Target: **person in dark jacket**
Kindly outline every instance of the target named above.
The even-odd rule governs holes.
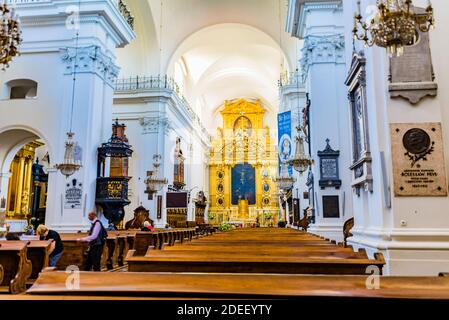
[[[39,225],[37,228],[36,233],[40,238],[42,240],[53,240],[49,252],[49,267],[55,267],[57,263],[60,259],[62,255],[64,250],[64,246],[59,233],[55,231],[50,229],[44,225]]]
[[[76,239],[81,242],[89,242],[89,247],[86,256],[84,267],[84,271],[91,271],[93,267],[93,271],[101,271],[101,259],[106,237],[106,231],[101,222],[97,217],[97,213],[93,212],[88,213],[88,218],[91,222],[91,227],[87,237]]]

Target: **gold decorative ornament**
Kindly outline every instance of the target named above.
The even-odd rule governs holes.
[[[9,67],[9,64],[14,57],[20,55],[18,48],[22,41],[21,32],[19,25],[19,20],[15,12],[14,8],[10,8],[4,3],[0,5],[0,9],[2,14],[0,18],[0,44],[1,48],[0,57],[0,63],[2,66],[2,71]]]
[[[368,21],[364,21],[361,13],[360,4],[360,0],[357,1],[358,11],[355,15],[353,33],[354,39],[363,41],[366,46],[371,46],[376,45],[383,48],[386,48],[391,56],[399,56],[403,55],[405,46],[412,45],[417,42],[418,30],[422,32],[429,32],[434,26],[435,22],[434,17],[433,8],[429,0],[424,14],[419,14],[415,12],[415,8],[411,0],[377,0],[377,13]]]

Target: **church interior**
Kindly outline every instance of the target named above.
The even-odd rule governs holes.
[[[173,298],[182,299],[341,297],[383,299],[449,300],[449,201],[448,192],[449,146],[449,91],[443,89],[449,81],[448,49],[449,6],[442,0],[3,0],[0,11],[0,300]],[[100,271],[89,271],[84,267],[88,259],[97,259]],[[51,230],[58,238],[43,238],[39,230]],[[102,245],[86,241],[94,233]],[[97,219],[105,233],[95,233]]]

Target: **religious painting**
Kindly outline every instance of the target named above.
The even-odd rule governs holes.
[[[279,152],[279,174],[281,171],[281,162],[285,162],[290,160],[292,156],[292,144],[291,133],[292,129],[291,120],[291,111],[278,114],[278,138],[279,148],[278,146]],[[289,174],[292,175],[292,167],[288,165]]]
[[[270,188],[269,184],[267,183],[266,182],[263,186],[264,193],[265,191],[266,193],[269,192]]]
[[[247,163],[237,164],[232,170],[232,205],[238,205],[239,200],[248,200],[250,205],[254,205],[256,202],[255,174],[255,168],[251,165]]]
[[[252,124],[250,120],[245,116],[241,116],[235,121],[234,126],[234,134],[241,134],[245,136],[251,136],[252,132]]]

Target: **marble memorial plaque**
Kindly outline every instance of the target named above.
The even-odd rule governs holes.
[[[404,47],[404,54],[399,57],[394,56],[390,58],[390,84],[389,89],[391,97],[401,97],[408,100],[411,104],[416,104],[422,99],[427,96],[437,96],[438,85],[434,81],[434,75],[428,33],[417,30],[418,40],[416,44]],[[425,14],[425,10],[421,8],[415,8],[418,14]]]
[[[321,159],[321,179],[338,179],[338,172],[337,161],[339,161],[335,158],[325,158]]]
[[[391,124],[390,128],[392,143],[392,153],[395,196],[447,196],[447,191],[446,174],[444,162],[444,157],[442,133],[440,123],[417,123],[415,124]]]

